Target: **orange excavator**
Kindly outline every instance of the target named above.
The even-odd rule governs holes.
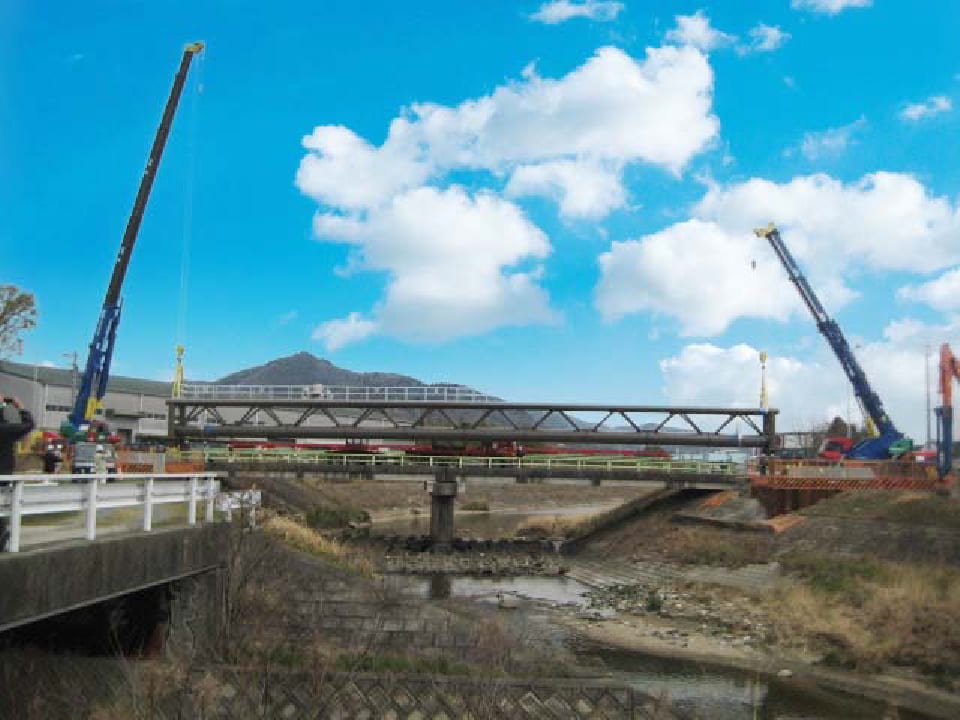
[[[942,406],[935,409],[937,421],[937,469],[940,480],[944,483],[952,468],[953,430],[952,386],[953,378],[960,380],[960,360],[953,353],[948,344],[944,343],[941,347],[940,354],[940,392],[942,399]]]

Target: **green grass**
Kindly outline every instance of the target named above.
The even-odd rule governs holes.
[[[839,596],[856,604],[860,603],[864,599],[867,583],[886,580],[887,571],[882,563],[868,558],[846,558],[805,553],[789,553],[780,558],[783,570],[801,577],[813,590],[828,595]]]
[[[488,502],[478,501],[472,501],[463,504],[460,509],[464,511],[489,512],[490,508]]]
[[[304,520],[307,526],[316,530],[345,528],[351,523],[369,522],[370,518],[369,513],[363,510],[322,506],[317,505],[306,512]]]

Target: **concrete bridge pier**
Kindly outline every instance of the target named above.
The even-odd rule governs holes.
[[[454,507],[458,489],[457,480],[452,468],[438,468],[435,473],[435,478],[431,492],[432,497],[431,510],[431,536],[433,548],[440,551],[449,550],[454,537]]]

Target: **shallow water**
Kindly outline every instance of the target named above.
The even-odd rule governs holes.
[[[516,625],[539,626],[529,635],[545,642],[563,646],[585,665],[605,668],[618,681],[654,696],[666,693],[679,710],[705,720],[882,720],[886,706],[863,698],[817,687],[760,676],[744,671],[605,647],[586,641],[552,622],[543,605],[563,605],[585,608],[590,588],[568,577],[512,577],[504,578],[449,576],[407,578],[409,591],[421,597],[434,599],[467,598],[489,605],[498,605],[502,595],[512,595],[524,601],[519,609],[503,612]],[[928,716],[899,710],[898,720],[929,720]]]

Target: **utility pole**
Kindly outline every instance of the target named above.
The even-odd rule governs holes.
[[[70,405],[73,406],[75,404],[76,398],[78,379],[79,372],[78,363],[78,355],[76,351],[69,353],[64,353],[62,354],[64,358],[71,359],[72,363],[71,384],[71,396]]]
[[[761,381],[760,404],[760,409],[768,409],[769,404],[768,401],[767,380],[766,373],[768,355],[766,351],[761,351],[759,354],[759,358],[761,369]]]
[[[928,343],[925,347],[925,386],[926,410],[925,414],[926,422],[926,438],[925,447],[930,447],[931,441],[931,403],[930,372],[929,362],[931,351],[930,346]]]

